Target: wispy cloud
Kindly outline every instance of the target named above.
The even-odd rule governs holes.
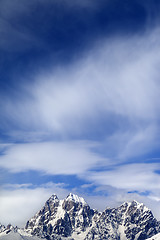
[[[159,186],[157,184],[160,180],[160,175],[156,173],[156,170],[160,168],[158,163],[143,164],[137,163],[139,164],[128,164],[116,167],[114,167],[110,170],[101,172],[89,172],[91,173],[87,175],[87,178],[99,185],[108,185],[117,188],[121,189],[125,189],[128,191],[136,191],[134,190],[141,191],[152,191],[159,190]]]
[[[12,25],[11,23],[4,19],[0,17],[0,32],[1,36],[0,43],[0,49],[4,51],[15,53],[16,52],[27,50],[31,48],[37,44],[40,44],[40,41],[36,40],[36,39],[33,35],[28,32],[28,33],[22,29],[20,30]]]
[[[44,29],[40,27],[44,24],[46,26],[43,28],[48,27],[48,32],[50,29],[50,25],[55,27],[53,23],[48,22],[47,27],[45,23],[51,15],[46,17],[45,14],[46,8],[48,12],[50,9],[54,10],[56,8],[66,11],[69,9],[71,10],[79,8],[88,9],[94,9],[94,5],[93,1],[88,0],[84,1],[68,1],[64,0],[56,1],[58,0],[51,1],[47,0],[45,1],[39,0],[35,0],[27,2],[26,0],[15,0],[14,3],[9,0],[5,0],[7,1],[1,0],[0,19],[0,32],[1,36],[0,43],[0,50],[10,52],[14,54],[17,52],[24,52],[28,50],[38,49],[38,47],[42,51],[49,49],[47,42],[43,39],[43,35],[40,39],[39,34],[34,31],[35,24],[38,30],[39,27],[39,32],[43,33]],[[39,21],[42,20],[42,24],[40,25],[36,23],[37,19],[33,15],[38,13],[37,9],[42,13],[38,15]],[[52,14],[52,15],[54,19],[54,14]]]
[[[29,188],[29,186],[24,184],[20,185],[15,185],[5,186],[1,187],[1,202],[0,207],[1,217],[1,221],[3,221],[3,224],[7,225],[9,220],[11,224],[17,225],[23,228],[28,219],[30,219],[44,204],[49,197],[54,193],[55,193],[61,198],[67,197],[68,191],[63,188],[60,184],[56,184],[52,183],[53,184],[48,184],[37,187]]]
[[[87,171],[86,170],[96,166],[99,164],[101,165],[104,161],[104,159],[91,151],[91,148],[94,146],[93,143],[85,142],[52,142],[38,143],[18,144],[14,144],[5,149],[3,153],[0,157],[0,166],[7,169],[12,172],[18,172],[30,170],[35,170],[40,171],[46,174],[79,174]],[[105,163],[107,160],[105,158]]]
[[[124,140],[124,144],[120,148],[122,152],[118,152],[117,156],[127,157],[132,155],[136,146],[139,148],[138,152],[143,152],[149,145],[153,147],[158,137],[159,106],[158,102],[159,98],[159,73],[158,66],[160,58],[158,53],[160,47],[157,38],[160,32],[157,30],[142,36],[138,36],[131,39],[123,37],[117,40],[108,40],[100,46],[96,44],[95,48],[80,61],[69,66],[44,72],[37,73],[34,79],[34,83],[25,87],[16,99],[16,94],[12,95],[11,99],[1,99],[2,104],[1,117],[2,127],[13,126],[12,132],[20,132],[25,135],[25,130],[32,133],[49,133],[53,138],[58,136],[62,139],[82,138],[86,140],[89,131],[108,142],[108,146],[114,147],[113,139],[116,139],[116,145],[120,147]],[[103,132],[101,125],[101,121],[103,121]]]

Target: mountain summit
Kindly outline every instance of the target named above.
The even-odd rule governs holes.
[[[70,193],[64,200],[59,200],[57,196],[53,195],[46,202],[43,208],[32,218],[27,222],[25,229],[33,235],[37,235],[39,237],[45,237],[48,239],[59,239],[59,236],[64,237],[70,237],[73,233],[78,235],[83,232],[84,233],[88,228],[92,226],[92,219],[96,212],[90,208],[88,204],[84,200],[84,199],[75,195]]]
[[[107,208],[102,212],[92,209],[89,206],[82,197],[70,193],[65,199],[61,200],[54,194],[48,199],[40,211],[37,212],[26,224],[25,229],[13,228],[11,225],[8,229],[1,225],[0,240],[7,239],[7,240],[12,239],[18,240],[25,239],[37,239],[58,240],[62,240],[66,239],[71,240],[99,240],[103,239],[112,240],[144,240],[155,236],[157,240],[160,235],[160,224],[154,217],[151,211],[143,204],[136,201],[126,202],[117,208]]]

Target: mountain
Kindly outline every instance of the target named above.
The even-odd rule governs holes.
[[[110,240],[160,240],[160,222],[158,222],[149,209],[141,203],[136,202],[138,201],[126,202],[116,208],[107,208],[102,212],[98,212],[97,210],[91,209],[84,199],[75,195],[70,193],[64,200],[59,200],[56,195],[52,195],[46,202],[42,209],[35,214],[26,224],[25,229],[14,228],[9,224],[6,229],[4,226],[0,225],[0,240],[37,240],[41,239],[54,240],[101,240],[105,239]]]
[[[89,206],[84,200],[76,195],[70,194],[63,200],[59,200],[56,195],[51,196],[45,204],[43,208],[32,218],[28,221],[25,228],[28,233],[41,237],[48,239],[79,239],[90,240],[94,239],[123,240],[143,240],[153,236],[160,232],[160,224],[154,217],[152,213],[148,208],[141,204],[135,201],[131,202],[130,203],[126,202],[117,208],[106,208],[102,213],[92,209]]]
[[[0,240],[42,240],[36,236],[31,236],[33,235],[28,234],[23,230],[16,227],[15,228],[11,225],[9,225],[5,228],[3,225],[3,231],[0,232]]]
[[[85,231],[92,226],[93,220],[98,212],[90,208],[88,204],[84,200],[76,195],[70,194],[63,200],[59,200],[56,195],[52,195],[45,204],[43,208],[32,218],[27,222],[25,229],[33,235],[36,235],[40,237],[45,237],[48,239],[63,237],[69,237],[72,235],[78,236],[83,239],[82,235],[87,232]]]
[[[132,240],[136,239],[137,240],[143,240],[156,234],[160,231],[160,224],[154,217],[151,211],[142,204],[139,203],[135,201],[129,203],[126,202],[119,207],[117,208],[107,208],[101,215],[99,219],[96,223],[96,226],[91,229],[88,233],[85,239],[89,240],[94,239],[105,239],[126,240],[124,239]]]

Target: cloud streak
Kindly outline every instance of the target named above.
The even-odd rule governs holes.
[[[62,139],[82,138],[86,139],[88,132],[97,134],[111,149],[114,148],[113,139],[116,139],[116,144],[120,150],[126,146],[123,152],[116,152],[117,156],[128,157],[133,154],[134,150],[137,145],[139,153],[145,151],[149,145],[153,147],[158,137],[159,106],[158,102],[159,98],[159,72],[158,68],[160,57],[158,53],[160,47],[157,41],[160,31],[156,30],[143,36],[137,36],[131,39],[123,37],[117,40],[113,39],[109,40],[102,44],[97,43],[94,49],[79,61],[70,66],[57,68],[57,70],[37,73],[34,79],[34,83],[27,85],[21,89],[21,93],[17,99],[15,94],[10,98],[1,99],[2,107],[1,117],[2,127],[13,126],[12,131],[22,132],[26,130],[34,134],[47,133],[53,138],[58,136]],[[103,120],[103,132],[101,125]],[[141,146],[141,151],[138,146]],[[121,148],[123,140],[124,143]]]
[[[125,189],[128,191],[141,191],[139,192],[152,191],[159,190],[159,186],[157,184],[160,180],[160,175],[156,173],[156,170],[160,168],[158,163],[142,164],[138,163],[140,164],[128,164],[116,167],[110,170],[101,172],[102,173],[95,172],[91,172],[87,175],[88,177],[87,178],[99,185],[109,185],[116,188],[121,189]]]
[[[89,169],[99,164],[100,166],[104,161],[104,159],[91,151],[90,148],[94,147],[93,143],[81,142],[59,142],[61,143],[55,142],[46,142],[44,143],[36,143],[20,144],[16,144],[12,145],[5,149],[2,156],[0,156],[0,166],[7,169],[12,172],[18,172],[30,170],[35,170],[43,172],[45,174],[79,174],[85,172]]]

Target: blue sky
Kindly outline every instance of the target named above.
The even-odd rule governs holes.
[[[160,21],[159,16],[160,4],[157,0],[135,1],[124,0],[126,1],[110,0],[106,1],[86,0],[77,1],[55,0],[35,0],[31,1],[21,0],[2,0],[0,4],[0,98],[0,180],[1,188],[0,200],[1,222],[5,224],[10,223],[21,226],[38,210],[51,194],[56,193],[61,199],[71,192],[83,196],[92,207],[102,210],[107,206],[116,206],[126,201],[135,199],[144,203],[151,208],[158,218],[157,209],[160,209],[160,152],[159,148],[160,140],[159,133],[160,109],[159,105],[160,85],[159,78],[160,48]]]

